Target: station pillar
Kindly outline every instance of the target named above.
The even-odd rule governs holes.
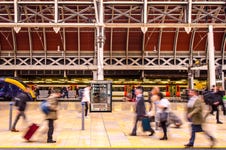
[[[215,66],[215,62],[214,47],[214,41],[213,30],[213,26],[211,25],[209,25],[208,38],[208,82],[209,80],[208,85],[208,86],[210,90],[213,85],[216,85],[216,81]]]
[[[190,89],[194,89],[194,74],[192,68],[191,70],[191,66],[189,66],[188,69],[188,88]]]
[[[103,53],[104,47],[104,39],[105,41],[104,32],[104,17],[103,0],[98,0],[97,2],[99,10],[98,8],[97,12],[98,10],[97,15],[98,13],[97,20],[98,26],[96,28],[96,37],[97,53],[97,80],[104,80],[104,64],[103,66],[104,57],[103,59],[104,55]]]

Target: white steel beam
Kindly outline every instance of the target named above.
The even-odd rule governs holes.
[[[148,4],[155,5],[185,5],[189,2],[183,1],[179,1],[180,0],[176,1],[149,1]],[[115,1],[111,0],[113,1],[107,1],[103,2],[103,4],[112,5],[123,5],[121,4],[137,5],[141,4],[144,2],[134,1]],[[198,5],[223,5],[226,3],[223,1],[194,1],[193,4]],[[40,4],[44,5],[53,4],[55,3],[52,1],[44,1],[38,0],[40,1],[20,1],[17,3],[22,4]],[[92,2],[90,1],[60,1],[57,3],[62,4],[72,4],[76,5],[87,4],[92,4]],[[13,2],[11,1],[0,1],[0,4],[13,4]]]
[[[208,64],[208,73],[209,83],[208,87],[210,88],[214,85],[216,85],[216,81],[215,68],[215,62],[214,47],[214,39],[213,30],[213,26],[210,25],[209,27],[208,36],[208,57],[209,55],[208,59],[209,57]]]
[[[103,24],[104,20],[104,11],[103,0],[99,0],[98,7],[99,7],[98,12],[99,22],[100,26],[97,27],[97,51],[98,49],[97,54],[98,52],[97,59],[98,57],[97,62],[97,80],[104,80],[104,64],[103,66],[104,55],[103,51],[104,47],[104,28]]]
[[[146,24],[147,24],[147,17],[148,19],[147,13],[148,15],[147,10],[148,12],[147,5],[147,0],[144,0],[144,2],[143,6],[144,4],[143,9],[143,23]],[[144,35],[148,29],[147,27],[141,27],[141,29],[143,33]]]
[[[107,23],[103,24],[91,23],[52,23],[16,23],[18,24],[12,23],[0,23],[0,28],[12,28],[17,26],[18,27],[24,28],[33,27],[47,28],[54,27],[76,28],[80,27],[83,28],[83,27],[92,28],[99,26],[103,26],[106,28],[139,28],[143,27],[152,28],[182,28],[186,27],[197,28],[208,28],[209,25],[213,26],[213,28],[226,28],[226,24],[222,23],[192,23],[189,25],[186,23],[149,23],[145,24],[141,23]]]
[[[93,0],[95,11],[95,16],[96,22],[100,23],[99,22],[98,9],[97,5],[97,1],[95,0]]]

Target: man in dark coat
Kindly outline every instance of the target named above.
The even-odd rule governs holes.
[[[26,88],[25,91],[18,92],[15,98],[14,97],[15,103],[16,108],[17,106],[17,112],[18,110],[16,118],[11,129],[12,132],[18,132],[20,131],[16,130],[16,125],[20,117],[22,116],[24,120],[26,120],[26,116],[24,112],[26,109],[26,107],[27,101],[31,101],[32,99],[31,95],[29,94],[30,90],[29,88]]]
[[[135,114],[136,112],[135,124],[131,134],[131,136],[136,136],[137,125],[138,121],[141,121],[146,114],[146,110],[144,100],[143,93],[142,95],[143,91],[142,88],[137,88],[135,89],[136,99],[136,107]],[[150,130],[151,134],[148,136],[152,136],[154,133],[154,131],[151,127]]]

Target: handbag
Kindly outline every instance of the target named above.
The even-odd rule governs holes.
[[[161,111],[159,118],[160,116],[160,122],[163,122],[168,120],[168,117],[169,113],[165,111],[163,111],[162,113]]]

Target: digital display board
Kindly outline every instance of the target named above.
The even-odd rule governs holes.
[[[112,82],[110,81],[91,81],[91,91],[90,108],[90,112],[111,112],[112,110]]]

